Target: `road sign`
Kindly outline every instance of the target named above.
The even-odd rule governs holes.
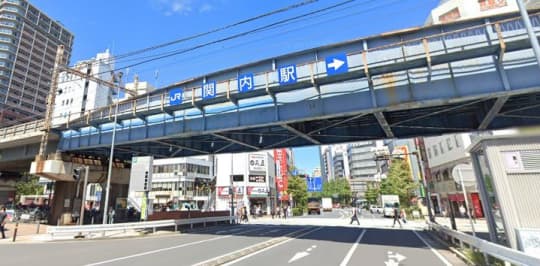
[[[330,56],[325,59],[326,63],[326,67],[327,75],[332,76],[330,75],[335,75],[342,74],[348,72],[348,65],[347,58],[346,54],[342,53],[343,54],[338,54]]]
[[[204,100],[214,98],[216,95],[216,83],[215,81],[211,81],[202,84],[202,99]]]
[[[278,71],[279,81],[280,85],[284,85],[296,83],[297,81],[297,77],[296,66],[293,64],[289,65],[285,66],[279,67]]]
[[[183,96],[183,90],[180,88],[176,88],[169,91],[169,104],[172,105],[177,105],[182,104]]]
[[[321,192],[322,190],[322,178],[320,177],[308,177],[306,178],[307,186],[307,191],[310,192]]]
[[[238,76],[238,91],[241,93],[247,92],[252,90],[255,88],[254,83],[253,73],[248,73],[247,74],[243,74]]]

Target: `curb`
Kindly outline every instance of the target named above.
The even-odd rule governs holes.
[[[290,233],[286,235],[276,238],[271,239],[261,243],[258,243],[240,250],[234,252],[230,254],[219,256],[194,265],[197,266],[215,266],[224,264],[235,260],[255,252],[275,245],[288,240],[297,235],[308,232],[315,228],[307,228],[309,229],[304,229]]]

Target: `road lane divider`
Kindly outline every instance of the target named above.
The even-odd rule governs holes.
[[[284,244],[295,239],[299,238],[319,230],[323,229],[323,227],[318,227],[311,229],[312,227],[306,229],[302,229],[292,232],[280,237],[275,238],[238,250],[234,252],[223,255],[192,265],[195,266],[212,266],[221,265],[226,266],[231,265],[263,252],[270,249]]]
[[[361,241],[363,237],[367,230],[368,229],[363,229],[363,230],[359,235],[354,243],[351,247],[343,260],[340,264],[340,266],[346,266],[349,262],[356,249],[358,245]]]
[[[438,258],[447,266],[452,266],[452,264],[447,260],[436,250],[419,234],[414,230],[411,231],[429,248],[436,256]]]
[[[182,244],[165,248],[158,249],[140,253],[135,254],[116,258],[102,261],[88,264],[84,265],[86,266],[94,266],[106,264],[119,261],[130,259],[157,253],[176,249],[195,245],[213,241],[232,237],[234,235],[223,235],[225,236],[220,236],[208,239]],[[246,233],[255,231],[260,230],[260,228],[256,228],[254,229],[248,230],[243,233]]]

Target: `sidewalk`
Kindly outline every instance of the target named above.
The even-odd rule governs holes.
[[[40,224],[34,223],[19,223],[17,229],[16,242],[30,241],[36,237],[46,235],[48,225],[44,224]],[[12,243],[13,235],[15,232],[16,223],[11,222],[6,224],[7,231],[5,232],[6,236],[6,239],[0,239],[0,243]]]

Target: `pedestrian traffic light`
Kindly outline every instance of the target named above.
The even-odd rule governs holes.
[[[143,190],[145,191],[149,191],[149,178],[148,176],[149,172],[147,171],[145,171],[144,179]]]
[[[80,179],[81,169],[77,168],[73,169],[73,178],[74,180],[78,180]]]

